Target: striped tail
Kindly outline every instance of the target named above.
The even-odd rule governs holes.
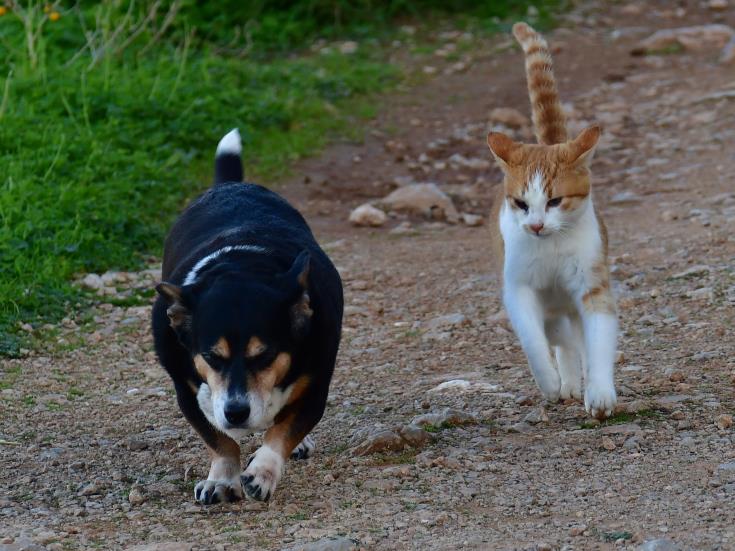
[[[559,98],[554,77],[551,57],[546,40],[526,23],[519,22],[514,25],[512,30],[515,37],[525,52],[525,64],[529,94],[532,107],[532,115],[536,136],[539,143],[549,145],[565,142],[567,139],[566,120]]]
[[[215,184],[230,182],[243,182],[243,172],[241,156],[242,149],[241,138],[238,129],[233,129],[222,138],[217,146],[215,158]]]

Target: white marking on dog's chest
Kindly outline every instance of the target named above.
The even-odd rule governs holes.
[[[226,246],[213,252],[199,260],[190,271],[184,280],[183,285],[190,285],[194,283],[201,270],[207,265],[215,260],[222,255],[232,251],[245,251],[259,253],[264,253],[268,252],[266,248],[256,245],[235,245],[231,246]]]

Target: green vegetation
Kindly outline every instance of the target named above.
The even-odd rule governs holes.
[[[580,424],[580,429],[590,429],[613,425],[623,424],[650,419],[660,419],[665,416],[660,411],[653,409],[645,409],[634,413],[624,412],[620,412],[613,415],[601,423],[597,422],[590,422],[586,421]]]
[[[25,336],[19,332],[19,322],[54,322],[90,300],[69,282],[77,273],[140,268],[146,257],[159,254],[167,226],[186,201],[210,182],[213,151],[219,138],[232,127],[239,127],[244,139],[246,175],[268,183],[283,175],[292,161],[314,153],[336,136],[361,137],[361,119],[375,114],[372,96],[400,82],[400,70],[389,64],[381,40],[401,36],[400,25],[420,17],[422,22],[451,14],[459,25],[494,30],[505,20],[526,14],[527,0],[485,1],[392,0],[384,2],[335,0],[196,2],[192,0],[118,0],[45,3],[27,0],[0,6],[0,156],[0,355],[16,355]],[[322,40],[357,39],[359,47],[349,54]],[[548,7],[538,13],[538,21],[548,21]]]

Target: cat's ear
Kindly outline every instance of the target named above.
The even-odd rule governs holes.
[[[515,142],[505,134],[497,132],[490,132],[487,137],[487,142],[489,147],[500,167],[504,170],[508,168],[510,164],[511,155],[519,148],[521,144]]]
[[[601,134],[601,127],[597,125],[593,125],[584,129],[575,139],[568,143],[569,160],[570,164],[578,165],[583,164],[588,165],[592,159],[595,149]]]

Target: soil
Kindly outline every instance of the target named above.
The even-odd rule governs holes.
[[[316,549],[393,549],[637,549],[646,541],[663,540],[661,549],[735,549],[735,435],[731,417],[735,412],[735,183],[735,68],[717,63],[718,48],[636,57],[629,55],[635,43],[660,28],[719,22],[735,26],[735,8],[716,12],[696,2],[586,3],[568,15],[550,36],[561,94],[570,104],[573,129],[598,120],[606,129],[593,165],[595,202],[609,226],[612,264],[622,327],[616,378],[621,405],[613,420],[600,424],[588,418],[581,403],[544,404],[501,307],[487,217],[501,173],[490,164],[467,167],[448,161],[452,154],[490,161],[485,141],[490,109],[509,106],[529,115],[521,53],[503,36],[490,40],[474,39],[459,71],[441,56],[423,62],[437,72],[416,86],[386,98],[363,143],[340,144],[297,166],[297,177],[279,188],[305,215],[343,275],[347,298],[344,338],[325,416],[313,433],[318,451],[307,461],[290,461],[273,500],[202,507],[193,502],[193,485],[207,474],[209,460],[201,442],[179,413],[171,384],[152,353],[148,307],[120,308],[103,302],[85,315],[96,323],[94,332],[79,332],[80,319],[66,319],[53,347],[0,363],[0,370],[15,382],[0,393],[0,550],[118,548],[149,544],[139,549],[298,549],[313,541]],[[347,221],[350,210],[365,201],[376,201],[407,180],[437,183],[462,211],[486,216],[484,226],[451,225],[417,216],[392,215],[384,228],[354,228]],[[393,450],[380,439],[427,413],[438,413],[414,446]],[[135,276],[147,286],[155,280],[155,271]],[[244,456],[258,447],[257,436],[243,445]],[[514,135],[531,139],[523,127]]]

